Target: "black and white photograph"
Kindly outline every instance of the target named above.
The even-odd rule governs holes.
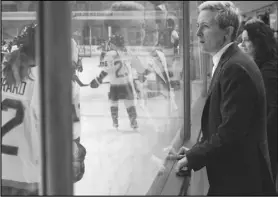
[[[185,196],[197,195],[220,196],[278,196],[277,122],[278,42],[278,1],[1,1],[1,161],[1,196],[49,196],[53,195],[86,196],[135,196],[154,195]]]

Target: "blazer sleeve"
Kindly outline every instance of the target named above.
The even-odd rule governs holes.
[[[264,65],[263,66],[261,70],[261,71],[265,85],[266,92],[267,106],[267,118],[268,128],[272,126],[277,120],[277,75],[277,61],[275,61],[274,64],[268,63]]]
[[[218,127],[217,131],[211,136],[210,136],[209,140],[204,140],[197,144],[191,149],[187,151],[186,155],[188,162],[188,167],[196,171],[200,169],[206,165],[209,158],[215,158],[215,156],[221,156],[218,154],[226,154],[227,150],[231,150],[234,144],[236,144],[243,140],[245,135],[251,129],[248,129],[251,123],[252,112],[254,108],[254,101],[253,103],[255,92],[255,85],[249,76],[244,69],[244,68],[237,64],[233,64],[228,66],[222,72],[219,79],[221,92],[221,100],[219,104],[221,115],[222,121]]]

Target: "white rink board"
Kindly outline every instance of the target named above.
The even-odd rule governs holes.
[[[78,46],[79,50],[79,56],[82,57],[86,57],[97,56],[101,54],[101,50],[98,45],[80,45]],[[127,47],[132,53],[136,55],[140,55],[144,56],[145,55],[149,55],[150,52],[156,48],[152,47],[132,46],[127,46]],[[174,55],[173,50],[173,48],[169,48],[171,49],[163,49],[163,53],[164,52],[166,56],[172,56]]]
[[[174,11],[147,11],[143,12],[139,11],[115,11],[111,12],[105,11],[73,11],[72,14],[72,19],[75,20],[129,20],[134,19],[164,19],[169,15],[174,16],[178,18],[182,18],[182,16],[181,12],[177,11],[173,12]],[[36,17],[36,12],[2,12],[2,21],[9,20],[36,20],[37,16]]]

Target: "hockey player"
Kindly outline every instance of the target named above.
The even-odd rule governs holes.
[[[1,72],[2,78],[1,77],[2,100],[1,104],[2,116],[1,134],[2,136],[2,182],[1,189],[3,195],[38,195],[38,184],[40,180],[40,146],[39,142],[40,128],[40,108],[39,89],[40,87],[38,75],[38,69],[35,58],[35,37],[37,26],[33,24],[26,27],[18,37],[14,41],[12,50],[4,55]],[[75,181],[80,180],[84,172],[84,153],[75,141],[73,142],[74,152],[74,169]]]
[[[104,78],[107,76],[110,78],[110,87],[109,98],[111,102],[111,114],[113,122],[113,126],[117,129],[119,127],[118,120],[118,104],[119,100],[124,100],[124,101],[130,121],[130,124],[133,129],[138,129],[137,114],[135,104],[136,94],[133,81],[133,69],[142,71],[143,70],[139,64],[133,59],[131,54],[126,50],[124,43],[124,38],[120,35],[114,35],[106,45],[106,49],[101,54],[100,61],[100,65],[103,69],[99,76],[92,80],[91,85],[92,88],[97,88],[102,83]]]
[[[2,75],[1,81],[2,97],[1,107],[2,113],[2,125],[1,129],[2,141],[2,194],[7,195],[30,195],[38,194],[38,183],[40,179],[39,174],[39,146],[38,142],[39,138],[39,131],[38,114],[39,104],[38,106],[36,91],[38,87],[38,81],[35,63],[35,32],[36,26],[32,25],[26,28],[21,35],[17,37],[16,41],[17,47],[13,47],[13,50],[5,53],[2,65],[1,75]]]
[[[157,60],[162,58],[162,62],[160,61],[151,61],[151,63],[146,63],[144,59],[148,57],[142,57],[141,59],[134,54],[128,53],[132,60],[131,67],[135,69],[138,76],[139,80],[136,80],[136,83],[132,83],[134,88],[140,97],[141,101],[143,101],[140,106],[144,106],[144,102],[146,99],[146,95],[145,91],[146,89],[142,83],[146,80],[145,76],[153,72],[160,77],[158,78],[162,80],[166,87],[166,91],[170,90],[170,81],[167,69],[167,65],[165,56],[164,56],[163,52],[155,52],[158,50],[154,49],[153,52],[148,59]],[[109,20],[105,21],[105,25],[111,28],[112,35],[113,34],[125,35],[127,28],[137,27],[141,29],[141,45],[143,44],[144,36],[145,36],[144,31],[142,28],[146,22],[143,17],[138,16],[138,19],[134,19],[130,21],[122,20]],[[131,1],[122,1],[113,3],[110,9],[112,11],[141,11],[141,13],[144,13],[144,7],[139,3]],[[116,107],[111,105],[111,111],[116,111],[115,113],[110,112],[117,118],[117,104]],[[125,38],[125,43],[130,45],[130,39]],[[147,109],[148,108],[144,107],[144,111],[149,114]],[[153,54],[158,54],[160,55],[154,55],[158,57],[154,59]],[[117,124],[114,125],[117,127]],[[173,91],[170,92],[173,93]],[[111,91],[110,94],[111,96]]]

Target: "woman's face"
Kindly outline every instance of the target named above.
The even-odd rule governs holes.
[[[241,47],[240,47],[243,51],[244,52],[252,56],[253,58],[255,54],[255,49],[253,44],[249,39],[248,34],[246,30],[244,30],[242,34],[242,40]]]

